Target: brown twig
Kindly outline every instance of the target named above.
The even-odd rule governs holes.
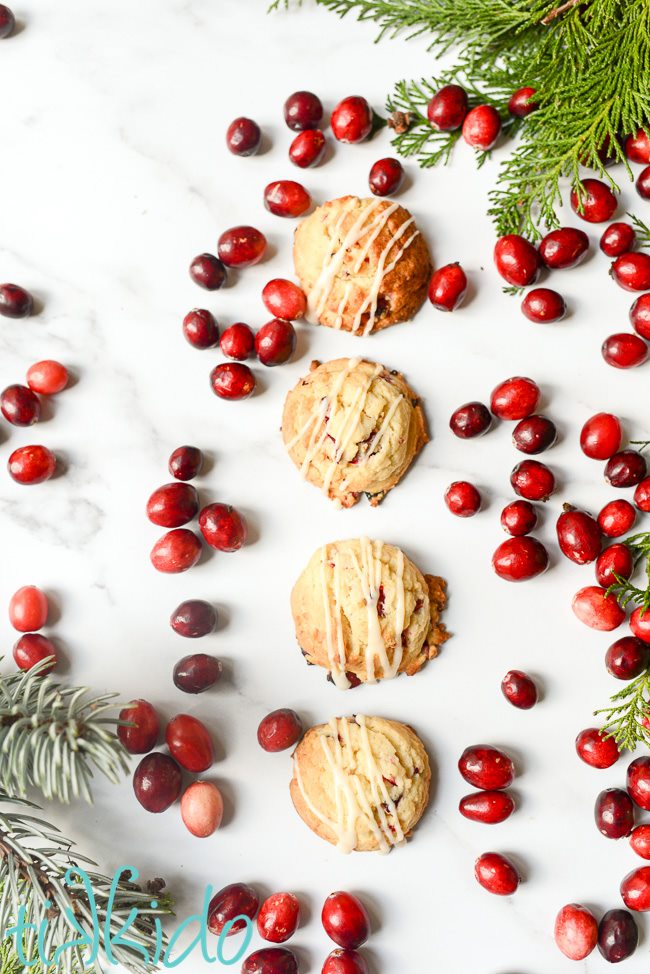
[[[545,26],[549,24],[558,17],[581,1],[579,0],[565,0],[567,1],[550,11],[542,20],[541,24]]]

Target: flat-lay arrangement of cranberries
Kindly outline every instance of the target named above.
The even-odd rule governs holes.
[[[479,791],[463,797],[459,803],[459,811],[467,819],[484,824],[498,824],[506,820],[515,811],[515,801],[507,791],[497,790]]]
[[[20,632],[33,632],[40,629],[46,624],[49,610],[48,599],[44,592],[35,586],[29,585],[18,589],[10,599],[8,612],[10,622],[13,628]]]
[[[536,89],[529,86],[524,86],[513,93],[508,102],[508,110],[510,114],[518,118],[525,118],[538,108],[538,104],[532,99],[536,93]]]
[[[7,386],[0,394],[0,410],[4,418],[13,425],[23,427],[32,425],[40,419],[41,411],[41,404],[39,398],[29,387],[18,384]]]
[[[579,733],[575,741],[576,752],[582,761],[592,767],[599,769],[606,769],[613,766],[618,760],[621,755],[615,740],[611,737],[604,736],[599,728],[587,728]]]
[[[516,234],[509,234],[498,239],[494,248],[494,260],[497,270],[501,276],[509,285],[517,287],[524,287],[533,283],[538,276],[541,263],[539,253],[531,243],[521,236]]]
[[[298,899],[294,894],[287,892],[280,892],[271,895],[262,903],[257,918],[257,928],[260,935],[266,941],[274,943],[284,943],[292,937],[298,927],[300,919],[300,904]]]
[[[512,434],[513,445],[521,452],[530,455],[535,455],[543,452],[551,447],[555,443],[557,436],[557,430],[555,424],[545,416],[539,415],[532,415],[519,421]]]
[[[323,118],[323,106],[318,96],[308,91],[296,91],[285,100],[283,112],[286,124],[292,131],[299,131],[319,129]]]
[[[171,528],[180,527],[193,519],[199,511],[199,500],[196,488],[189,483],[174,481],[155,490],[151,495],[146,506],[146,513],[148,518],[152,523],[162,527]]]
[[[620,537],[630,531],[636,520],[636,512],[634,506],[627,500],[620,499],[608,502],[599,512],[597,520],[603,534],[610,538]]]
[[[262,301],[269,312],[276,318],[292,321],[303,317],[307,309],[307,300],[305,294],[299,286],[288,280],[276,278],[267,283],[262,292]]]
[[[183,334],[187,341],[194,347],[202,350],[214,347],[219,343],[219,332],[217,323],[211,312],[206,309],[192,309],[183,320]]]
[[[481,497],[477,488],[472,484],[466,481],[455,481],[445,490],[444,499],[446,504],[451,513],[459,517],[466,518],[474,515],[480,510],[481,504]]]
[[[643,252],[629,252],[623,254],[616,259],[612,265],[610,273],[615,282],[624,289],[630,291],[646,291],[650,289],[650,255]]]
[[[300,183],[292,180],[278,180],[268,184],[264,191],[264,204],[267,210],[277,216],[288,218],[295,218],[305,213],[311,205],[311,196]]]
[[[610,413],[601,412],[596,414],[586,421],[582,428],[580,436],[580,445],[583,453],[591,459],[608,460],[619,450],[622,442],[623,433],[620,421],[616,416]]]
[[[272,367],[286,363],[291,357],[295,350],[297,342],[296,332],[291,322],[278,318],[274,318],[259,329],[255,336],[255,351],[260,362],[265,366]]]
[[[625,618],[625,613],[613,595],[607,593],[606,589],[600,586],[593,585],[581,588],[574,597],[572,603],[572,609],[577,618],[587,626],[596,630],[605,631],[612,631],[622,624]]]
[[[41,675],[46,674],[57,665],[58,657],[56,648],[52,641],[38,633],[26,633],[16,642],[13,648],[13,657],[16,664],[21,670],[29,670],[46,659],[51,659],[50,663],[41,669]]]
[[[184,445],[175,449],[169,457],[168,466],[169,473],[177,480],[182,481],[189,481],[195,478],[201,471],[204,459],[202,451],[196,447],[188,445]]]
[[[10,475],[15,482],[25,485],[40,484],[50,479],[56,471],[56,458],[52,451],[41,445],[29,445],[18,448],[11,453],[8,462],[8,470]]]
[[[594,916],[589,909],[579,904],[572,903],[565,906],[558,913],[555,921],[554,934],[557,946],[565,956],[572,960],[581,960],[587,957],[594,949],[598,940],[598,924]]]
[[[636,233],[631,225],[623,222],[617,222],[611,224],[604,230],[599,243],[600,249],[606,256],[613,257],[617,257],[629,251],[634,245],[636,238]]]
[[[199,516],[199,527],[206,542],[211,547],[224,552],[233,552],[238,550],[245,544],[247,536],[247,528],[245,519],[233,506],[222,503],[212,503],[202,509]]]
[[[582,181],[582,191],[580,195],[575,189],[571,191],[570,201],[573,211],[586,222],[593,223],[600,223],[609,221],[616,211],[618,203],[616,197],[609,186],[600,180],[593,178],[587,178]]]
[[[501,132],[502,125],[500,116],[497,110],[491,105],[478,105],[467,113],[462,126],[462,137],[468,145],[481,151],[488,151],[493,148],[497,141]]]
[[[338,891],[329,895],[324,902],[321,915],[322,924],[326,933],[338,946],[348,949],[356,950],[365,943],[370,933],[370,919],[365,907],[359,898],[348,892]]]
[[[600,585],[606,588],[616,583],[618,578],[627,579],[631,577],[634,567],[634,561],[630,549],[624,544],[618,543],[606,547],[597,558],[595,567],[597,580]]]
[[[333,111],[330,120],[332,131],[337,141],[345,143],[356,144],[364,141],[369,135],[372,129],[373,119],[373,112],[366,99],[360,96],[349,96],[339,102]]]
[[[453,131],[461,127],[469,110],[467,93],[461,86],[454,84],[448,84],[439,89],[429,102],[427,109],[427,117],[433,129],[437,131]]]
[[[535,460],[524,460],[513,468],[510,479],[511,486],[518,495],[530,501],[546,501],[555,490],[555,478],[551,470],[545,464]]]
[[[650,663],[650,647],[641,640],[633,636],[626,636],[615,641],[608,649],[605,656],[606,667],[609,673],[617,679],[630,680],[635,678],[645,671]]]
[[[255,265],[264,257],[267,243],[264,235],[253,226],[242,225],[228,229],[221,234],[218,241],[218,255],[220,259],[227,267],[238,268],[243,268]]]
[[[259,125],[252,119],[245,117],[238,117],[231,122],[226,133],[226,144],[231,153],[238,156],[247,157],[256,154],[261,144],[262,134]]]
[[[506,673],[501,683],[501,689],[505,699],[515,707],[519,709],[526,710],[530,709],[537,703],[538,697],[538,692],[536,684],[528,674],[520,670],[511,670]]]
[[[557,291],[543,287],[532,289],[524,298],[521,305],[522,312],[526,318],[535,323],[554,323],[561,320],[566,314],[566,304],[564,299]]]
[[[503,381],[492,391],[490,404],[492,412],[499,418],[505,420],[517,421],[526,418],[535,412],[540,400],[541,394],[540,389],[534,381],[526,377],[516,376]]]
[[[603,791],[597,796],[594,811],[596,826],[605,837],[612,839],[618,839],[628,836],[634,827],[634,809],[632,801],[626,790],[615,788],[611,788]]]
[[[517,869],[509,859],[498,853],[491,852],[482,854],[475,862],[475,876],[479,884],[487,891],[495,895],[506,896],[514,894],[520,883],[520,879]]]
[[[15,284],[8,283],[0,285],[0,315],[17,319],[27,317],[32,314],[33,308],[33,298],[31,294],[23,288]]]
[[[633,368],[642,364],[647,360],[650,350],[646,342],[636,334],[621,332],[609,336],[603,343],[601,347],[602,356],[608,365],[621,369]]]
[[[519,500],[510,503],[504,507],[501,514],[500,522],[505,531],[514,537],[519,537],[529,534],[535,527],[537,523],[537,514],[534,507],[530,502],[523,500]]]
[[[550,269],[564,269],[576,266],[584,257],[589,247],[589,238],[585,232],[577,228],[571,227],[564,227],[549,232],[541,241],[539,245],[539,253],[545,266]]]
[[[376,161],[371,168],[368,181],[370,189],[374,196],[382,197],[391,196],[399,190],[404,178],[404,169],[398,159],[388,157]]]
[[[165,739],[171,755],[181,766],[188,771],[196,773],[204,772],[214,763],[215,757],[212,739],[207,729],[202,722],[192,715],[184,714],[177,714],[167,725]]]
[[[298,963],[295,954],[287,948],[280,947],[262,948],[253,952],[244,961],[241,968],[241,974],[298,974]]]
[[[183,822],[190,833],[198,838],[205,838],[213,834],[220,826],[223,816],[223,799],[219,790],[212,782],[200,780],[190,784],[183,794],[181,800],[180,809]]]
[[[634,487],[647,477],[647,464],[645,458],[640,452],[628,449],[618,452],[611,456],[605,468],[605,479],[612,486],[618,488]]]
[[[251,328],[245,323],[237,322],[225,329],[221,336],[219,343],[221,351],[225,356],[231,359],[241,361],[248,359],[254,354],[254,347],[255,343],[254,334]]]
[[[232,936],[245,928],[246,923],[244,918],[255,919],[259,905],[259,899],[255,890],[249,885],[242,883],[233,883],[218,891],[211,899],[208,910],[208,927],[211,933],[219,936],[229,924],[226,936]]]
[[[621,909],[613,909],[604,914],[599,924],[598,931],[598,949],[605,960],[611,963],[617,963],[630,957],[634,952],[638,944],[638,930],[635,920],[628,911]]]
[[[321,974],[369,974],[369,969],[366,961],[362,954],[357,951],[337,948],[329,954],[325,961],[321,970]]]
[[[145,756],[135,770],[133,780],[133,788],[137,800],[146,810],[152,813],[161,813],[171,806],[179,797],[182,789],[182,776],[180,767],[173,758],[158,751]]]
[[[219,659],[204,653],[196,653],[184,657],[175,664],[173,671],[173,681],[175,686],[183,692],[194,694],[202,693],[214,685],[222,677],[223,665]]]
[[[473,401],[458,407],[452,414],[449,425],[453,433],[459,438],[467,439],[482,435],[490,428],[492,421],[492,415],[486,406],[482,402]]]
[[[464,780],[474,787],[486,791],[501,790],[509,787],[514,779],[515,773],[513,761],[504,751],[489,745],[474,745],[465,748],[458,762],[458,769]]]
[[[439,268],[433,272],[429,285],[428,292],[428,299],[436,309],[443,311],[452,311],[459,307],[463,300],[467,289],[468,282],[465,272],[459,263],[455,262]]]
[[[226,281],[226,270],[223,262],[217,257],[208,253],[203,253],[192,260],[189,271],[191,277],[194,282],[204,289],[212,291],[220,289]]]
[[[557,537],[561,551],[569,559],[575,563],[581,565],[593,562],[600,554],[602,546],[601,530],[596,520],[589,513],[574,508],[565,503],[563,512],[558,518],[556,526]]]
[[[317,166],[323,159],[326,149],[326,142],[324,134],[318,129],[300,131],[293,140],[289,149],[289,157],[292,163],[300,168],[311,168]]]
[[[178,634],[186,638],[200,638],[214,631],[218,620],[217,611],[209,602],[199,599],[190,599],[179,604],[170,617],[171,628]]]
[[[186,528],[177,528],[167,532],[154,545],[150,554],[150,559],[155,569],[163,573],[172,574],[184,572],[196,565],[200,558],[202,549],[200,540],[192,531]]]
[[[302,735],[302,723],[297,713],[289,708],[282,708],[272,712],[263,718],[258,727],[257,734],[258,743],[265,751],[273,753],[285,750],[295,745]]]
[[[221,363],[214,368],[210,375],[210,381],[213,392],[222,399],[233,400],[240,400],[248,398],[254,391],[256,383],[254,374],[248,366],[238,362],[231,363]]]
[[[43,360],[33,364],[28,370],[26,376],[27,384],[33,392],[42,395],[56,395],[65,389],[69,381],[69,373],[65,366],[54,360]]]
[[[122,709],[119,714],[119,720],[125,722],[117,728],[117,735],[123,745],[130,754],[147,754],[156,746],[160,732],[160,721],[155,709],[150,702],[138,698]]]
[[[494,553],[492,559],[492,564],[495,572],[502,579],[513,582],[525,581],[533,578],[543,573],[548,566],[549,561],[548,554],[543,544],[535,538],[525,536],[511,537],[500,544]]]

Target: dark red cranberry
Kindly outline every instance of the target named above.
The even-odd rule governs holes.
[[[617,258],[612,265],[610,274],[619,286],[628,291],[646,291],[650,289],[650,255],[643,252],[628,252]]]
[[[650,166],[646,166],[638,176],[635,184],[636,190],[640,197],[645,200],[650,200]]]
[[[599,769],[606,769],[614,765],[621,755],[614,738],[604,736],[598,728],[588,728],[578,734],[575,744],[577,753],[582,761],[592,767]]]
[[[204,289],[211,291],[217,290],[221,288],[225,282],[226,278],[226,272],[224,264],[220,259],[213,255],[208,253],[204,253],[194,258],[189,269],[190,276],[194,282]]]
[[[5,419],[13,425],[23,427],[32,425],[39,420],[41,413],[41,404],[37,395],[29,387],[18,384],[7,386],[0,395],[0,409]]]
[[[147,700],[137,698],[119,712],[119,720],[125,722],[117,727],[117,735],[123,745],[130,754],[145,754],[153,750],[157,743],[160,731],[160,723],[155,708]]]
[[[519,709],[526,710],[530,709],[537,703],[538,697],[538,693],[536,685],[530,676],[521,670],[511,670],[506,673],[501,683],[501,689],[504,696],[513,706]]]
[[[369,974],[369,968],[363,955],[356,951],[341,948],[337,948],[327,956],[320,974]]]
[[[159,752],[155,752],[144,757],[135,770],[133,780],[134,793],[139,803],[148,811],[154,813],[161,813],[171,806],[180,796],[182,785],[182,777],[180,767],[172,757]]]
[[[509,284],[516,287],[523,287],[532,284],[537,278],[540,268],[540,259],[538,251],[529,241],[517,234],[510,234],[497,239],[494,250],[494,261],[497,269],[502,278]]]
[[[580,445],[583,452],[589,458],[600,460],[607,460],[619,451],[622,441],[622,429],[620,421],[616,416],[610,413],[601,412],[596,414],[586,421],[582,428],[580,436]]]
[[[593,178],[582,179],[583,190],[579,196],[576,189],[572,190],[570,198],[571,206],[574,212],[587,222],[592,223],[608,222],[615,213],[618,203],[617,199],[610,187],[600,180]]]
[[[21,287],[10,283],[0,285],[0,315],[16,319],[23,318],[31,315],[33,308],[33,299],[31,294]]]
[[[348,949],[355,950],[364,944],[370,933],[370,919],[365,907],[359,898],[348,892],[338,891],[329,895],[325,901],[322,909],[321,920],[326,933],[338,946]]]
[[[500,116],[497,110],[491,105],[479,105],[468,112],[463,122],[462,129],[462,135],[467,144],[481,151],[488,151],[493,148],[499,137],[502,125]]]
[[[429,284],[428,293],[429,300],[436,309],[443,311],[452,311],[459,307],[464,298],[468,284],[466,275],[459,263],[455,262],[439,268],[433,273]]]
[[[13,645],[13,659],[20,670],[28,671],[46,659],[52,660],[39,671],[42,676],[48,673],[58,664],[58,654],[55,646],[51,640],[38,633],[26,633]]]
[[[647,359],[650,351],[646,342],[636,334],[624,333],[617,333],[610,336],[604,341],[601,349],[604,360],[610,365],[616,368],[623,369],[636,367],[644,363]]]
[[[333,134],[339,142],[356,144],[364,141],[371,132],[373,120],[373,112],[365,98],[358,96],[350,96],[338,103],[332,113],[330,121]]]
[[[202,693],[213,686],[221,678],[223,666],[220,660],[207,654],[197,653],[184,657],[176,663],[173,672],[173,683],[182,692],[194,694]]]
[[[286,363],[295,351],[297,340],[295,329],[289,321],[274,318],[260,328],[255,337],[255,350],[259,360],[265,366],[272,367]]]
[[[10,8],[3,4],[0,4],[0,39],[4,39],[8,37],[13,33],[15,26],[15,18],[13,13]]]
[[[634,870],[626,875],[621,883],[620,890],[622,898],[626,906],[633,911],[644,912],[650,911],[650,867],[645,866]]]
[[[632,504],[627,501],[622,499],[609,502],[603,507],[598,516],[598,523],[602,531],[607,537],[614,538],[620,537],[630,531],[634,524],[636,519],[636,512]]]
[[[605,229],[600,239],[600,248],[603,253],[610,257],[617,257],[631,250],[636,240],[636,235],[633,227],[629,224],[622,222],[615,222]]]
[[[211,386],[214,393],[222,399],[235,400],[247,399],[252,394],[256,385],[254,375],[248,366],[240,363],[221,363],[212,370],[210,377]]]
[[[633,572],[634,562],[630,549],[625,544],[613,544],[602,551],[596,562],[596,577],[599,584],[606,588],[617,582],[617,577],[628,579]]]
[[[298,899],[294,894],[287,892],[279,892],[271,895],[262,903],[257,919],[257,928],[260,935],[264,940],[274,943],[283,943],[290,939],[297,929],[300,917],[300,904]]]
[[[275,215],[287,218],[295,218],[305,213],[311,205],[311,196],[302,185],[295,181],[289,180],[278,180],[268,184],[264,191],[264,202],[266,209]]]
[[[318,129],[323,118],[323,106],[318,96],[308,91],[297,91],[288,97],[284,105],[284,118],[287,125],[292,131],[298,131]]]
[[[179,604],[170,617],[171,628],[178,634],[186,638],[199,638],[213,632],[216,627],[218,619],[217,611],[211,603],[200,599],[190,599]]]
[[[47,621],[49,610],[48,598],[42,590],[31,584],[18,589],[10,599],[8,613],[10,622],[13,628],[22,633],[37,631],[43,627]]]
[[[218,326],[212,313],[205,309],[194,309],[185,316],[183,323],[183,334],[187,341],[195,348],[204,349],[215,347],[219,341],[219,335]]]
[[[617,679],[626,680],[634,679],[647,669],[650,664],[650,648],[641,640],[631,635],[617,640],[608,648],[605,658],[606,667],[609,673]]]
[[[647,477],[637,485],[634,494],[634,502],[637,508],[643,512],[647,513],[650,512],[650,477]]]
[[[189,522],[196,516],[199,506],[199,501],[196,489],[190,484],[178,482],[174,482],[162,486],[153,492],[148,501],[146,509],[147,516],[151,522],[159,526],[169,528],[177,528]]]
[[[227,886],[216,893],[210,902],[208,910],[208,928],[214,935],[219,936],[227,929],[225,936],[231,936],[243,930],[246,926],[246,917],[251,920],[255,918],[259,905],[258,895],[252,887],[243,883],[235,883]]]
[[[605,468],[605,478],[610,485],[617,488],[625,488],[635,486],[643,480],[647,473],[646,460],[642,454],[634,450],[623,450],[613,455],[609,460]]]
[[[238,117],[229,125],[226,135],[226,143],[230,152],[238,156],[247,157],[256,154],[260,146],[262,137],[260,127],[254,120],[244,117]]]
[[[192,715],[184,714],[178,714],[167,724],[165,739],[171,755],[185,770],[195,773],[205,772],[213,763],[215,759],[212,739],[207,729],[203,723]]]
[[[427,108],[427,117],[434,130],[443,132],[456,130],[462,125],[468,112],[468,98],[465,89],[455,84],[449,84],[442,87],[431,99]]]
[[[479,791],[463,797],[459,803],[459,811],[467,819],[484,824],[498,824],[506,820],[515,810],[515,803],[511,795],[506,791],[490,790],[492,791]]]
[[[254,352],[255,338],[253,331],[247,324],[238,322],[226,328],[221,337],[220,342],[220,348],[223,354],[229,358],[236,360],[242,361],[252,356]]]
[[[266,251],[266,239],[262,233],[252,226],[243,225],[230,228],[222,233],[218,241],[218,254],[220,259],[227,267],[244,268],[254,265],[261,261]]]
[[[157,541],[151,550],[150,559],[153,566],[160,572],[172,574],[184,572],[194,566],[198,561],[201,555],[201,543],[199,539],[191,530],[184,528],[177,528],[167,532]]]
[[[480,510],[481,502],[481,497],[479,492],[474,485],[466,481],[456,481],[451,484],[445,492],[444,497],[445,502],[450,512],[459,517],[465,518],[473,516]]]
[[[527,537],[513,537],[501,543],[492,556],[492,566],[497,575],[502,579],[514,582],[524,581],[532,578],[544,572],[548,566],[548,554],[542,543],[535,538]]]
[[[69,373],[65,366],[54,360],[42,360],[29,367],[26,375],[27,383],[32,392],[43,395],[56,395],[65,389],[69,381]]]
[[[289,948],[263,948],[255,951],[244,960],[241,969],[241,974],[298,974],[298,963],[295,955]]]
[[[566,304],[564,298],[558,292],[548,288],[541,287],[533,289],[527,293],[522,302],[521,309],[525,317],[535,323],[553,323],[562,319],[566,313]]]
[[[597,827],[604,836],[611,839],[616,839],[628,836],[634,826],[634,810],[632,801],[627,792],[617,788],[612,788],[602,791],[597,797],[594,810],[594,815]]]
[[[503,509],[500,520],[503,528],[511,535],[515,537],[523,536],[528,534],[533,530],[537,523],[537,514],[533,506],[530,502],[523,500],[519,500],[510,503]]]
[[[583,258],[589,248],[589,239],[586,233],[578,228],[570,227],[563,227],[550,232],[540,241],[539,252],[543,262],[549,269],[562,269],[576,266]]]
[[[592,953],[598,940],[598,924],[592,912],[582,905],[573,903],[565,906],[560,910],[555,920],[554,935],[556,944],[562,953],[571,960],[582,960]]]
[[[556,527],[558,540],[561,551],[569,559],[575,563],[580,565],[592,562],[599,556],[602,546],[602,540],[600,528],[597,522],[590,514],[574,508],[569,505],[564,505],[564,509],[558,518]]]
[[[536,501],[547,501],[555,488],[555,479],[551,470],[544,464],[535,460],[525,460],[515,466],[511,474],[510,482],[515,493],[527,500]]]
[[[644,165],[650,163],[650,135],[640,127],[635,134],[628,135],[624,140],[623,147],[625,154],[630,161]]]
[[[600,922],[598,930],[598,949],[605,960],[611,963],[617,963],[631,956],[635,951],[638,944],[638,930],[635,920],[628,911],[620,909],[613,909],[605,913]]]
[[[557,430],[555,424],[549,419],[542,415],[534,415],[520,420],[513,432],[513,444],[519,451],[529,455],[536,455],[545,451],[555,443],[557,436]]]
[[[646,860],[650,859],[650,824],[644,824],[635,827],[629,837],[630,846],[638,856]]]
[[[289,149],[289,157],[292,163],[302,169],[315,167],[322,161],[326,148],[326,142],[324,134],[318,129],[302,131],[294,138]]]
[[[541,395],[540,389],[534,381],[525,377],[516,376],[503,381],[491,393],[491,410],[499,419],[516,421],[526,418],[532,414],[538,406]]]
[[[404,178],[404,170],[398,159],[388,157],[379,160],[372,165],[369,175],[369,187],[373,195],[381,197],[391,196],[399,190]]]
[[[518,118],[525,118],[539,107],[537,103],[532,99],[536,93],[536,89],[529,86],[525,86],[515,91],[511,96],[508,102],[508,110],[510,114]]]
[[[28,445],[19,448],[12,452],[8,461],[8,471],[13,480],[24,485],[39,484],[51,478],[56,470],[56,457],[49,449],[40,445]]]
[[[270,713],[260,722],[257,733],[258,742],[263,749],[268,752],[279,752],[291,747],[302,737],[302,722],[294,710],[283,708]]]
[[[171,475],[176,479],[180,481],[189,481],[193,479],[200,473],[203,463],[203,452],[198,448],[186,444],[175,449],[170,456],[168,463],[168,468]]]
[[[502,790],[510,786],[514,780],[515,772],[513,761],[505,752],[490,745],[476,745],[465,748],[458,762],[458,769],[464,780],[474,787],[485,791]]]
[[[495,895],[505,896],[514,894],[520,882],[520,878],[516,868],[512,862],[504,856],[498,853],[484,853],[475,862],[475,876],[479,884],[487,891]]]
[[[593,585],[583,587],[577,592],[572,601],[572,610],[578,619],[584,624],[593,629],[601,631],[611,631],[619,627],[625,619],[625,613],[613,595],[607,593],[607,590],[600,586]]]
[[[650,611],[643,606],[638,606],[632,613],[629,621],[630,629],[633,635],[646,643],[650,643]]]
[[[244,517],[232,506],[222,503],[212,503],[202,509],[199,516],[199,528],[209,546],[224,552],[233,552],[238,550],[245,544],[247,536],[247,527]]]
[[[490,427],[492,420],[490,412],[483,403],[475,401],[459,406],[452,414],[449,424],[452,431],[457,437],[465,439],[473,438],[484,434]]]
[[[307,309],[307,302],[305,294],[299,286],[288,280],[277,278],[267,282],[262,292],[262,300],[266,308],[274,317],[291,321],[303,317]]]

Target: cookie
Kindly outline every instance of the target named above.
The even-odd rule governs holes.
[[[293,804],[303,821],[319,836],[346,853],[354,851],[378,851],[384,853],[405,842],[420,819],[429,801],[431,773],[428,757],[422,741],[409,726],[383,718],[359,716],[336,718],[308,730],[293,754],[293,776],[290,787]]]
[[[449,636],[439,618],[446,603],[445,582],[440,578],[424,574],[395,546],[363,538],[328,543],[315,552],[293,588],[291,602],[298,643],[308,663],[325,668],[334,684],[341,689],[394,677],[401,673],[413,675],[438,654],[438,648]]]
[[[424,414],[418,399],[401,374],[370,361],[354,358],[312,364],[312,371],[287,394],[282,423],[282,435],[290,456],[304,478],[317,486],[339,506],[350,507],[365,493],[374,507],[398,483],[428,439]]]
[[[428,247],[409,212],[397,203],[386,199],[359,199],[353,195],[329,201],[319,207],[298,226],[294,240],[294,262],[297,275],[308,298],[308,317],[326,326],[364,336],[412,318],[424,303],[432,268]]]

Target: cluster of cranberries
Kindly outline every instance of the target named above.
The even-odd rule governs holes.
[[[15,427],[28,427],[38,422],[41,417],[42,407],[41,396],[55,395],[65,388],[69,380],[67,369],[61,364],[52,360],[43,360],[32,365],[27,371],[26,384],[15,383],[5,388],[0,394],[0,411],[5,420]],[[8,461],[8,471],[13,480],[20,484],[29,485],[41,483],[51,478],[56,470],[56,457],[49,449],[41,445],[21,446],[12,452]],[[2,291],[14,285],[1,285],[0,290],[0,312],[2,309]]]
[[[48,596],[40,589],[32,585],[26,585],[17,590],[12,597],[9,604],[9,620],[14,629],[22,634],[13,647],[13,659],[20,670],[29,671],[35,666],[41,664],[40,675],[48,674],[57,665],[58,655],[56,647],[52,640],[44,636],[39,632],[46,624],[49,612]]]

